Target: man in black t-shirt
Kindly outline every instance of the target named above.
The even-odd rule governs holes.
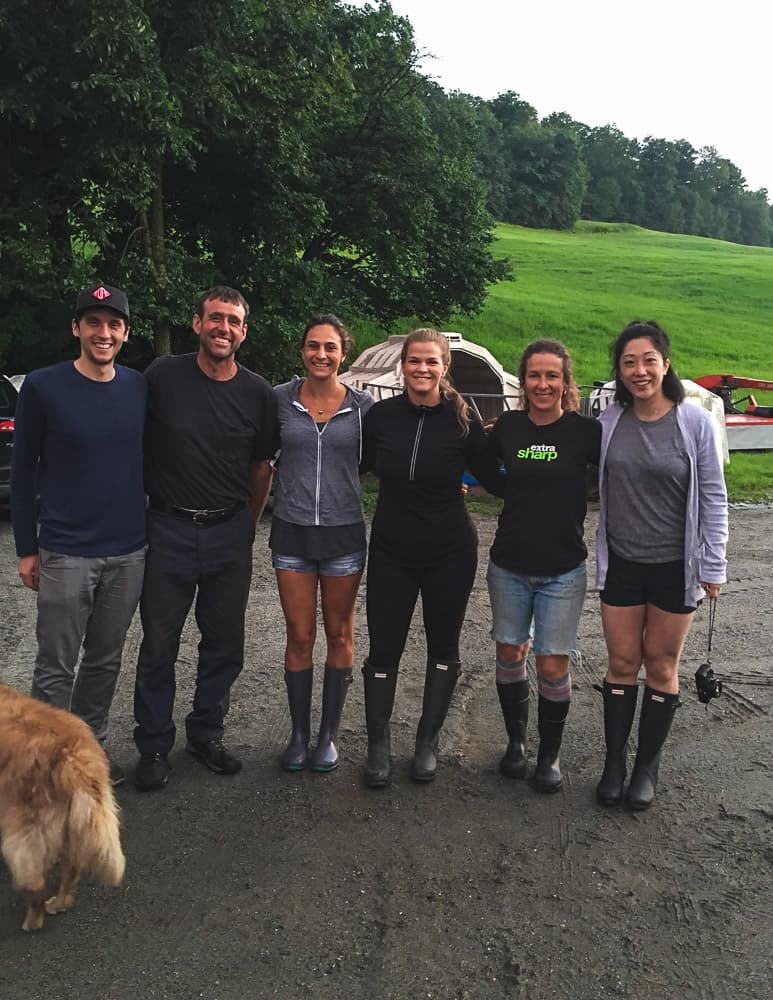
[[[246,337],[248,306],[239,292],[220,285],[203,294],[191,322],[200,342],[197,354],[159,358],[147,368],[148,400],[145,446],[145,484],[148,497],[148,554],[140,608],[143,630],[135,689],[135,740],[140,756],[134,783],[142,790],[160,789],[166,784],[169,770],[168,755],[174,743],[175,666],[183,626],[195,597],[195,618],[201,634],[193,708],[186,718],[186,749],[216,774],[234,774],[242,763],[222,742],[231,689],[243,666],[245,614],[250,585],[255,524],[263,509],[271,484],[270,458],[278,447],[275,395],[268,381],[237,364],[234,356]]]

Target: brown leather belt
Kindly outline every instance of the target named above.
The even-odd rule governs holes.
[[[236,502],[226,507],[214,510],[188,508],[166,502],[158,498],[149,497],[149,508],[185,520],[192,521],[196,526],[205,527],[226,521],[245,508],[245,502]]]

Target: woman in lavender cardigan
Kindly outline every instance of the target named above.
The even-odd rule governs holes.
[[[684,403],[684,388],[671,366],[669,337],[657,323],[636,321],[624,329],[611,347],[616,381],[615,400],[601,416],[600,513],[597,541],[597,577],[609,666],[603,687],[606,761],[596,798],[608,807],[621,803],[626,772],[626,747],[636,708],[639,668],[644,665],[646,676],[638,734],[638,749],[627,795],[628,806],[638,811],[649,807],[654,799],[660,758],[679,700],[678,662],[697,607],[704,595],[715,599],[726,579],[727,499],[718,431],[707,410]]]

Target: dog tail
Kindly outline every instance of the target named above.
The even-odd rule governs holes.
[[[125,868],[125,859],[120,842],[118,808],[111,789],[107,786],[89,790],[77,789],[72,794],[67,824],[67,835],[72,851],[83,861],[83,870],[88,869],[108,885],[117,886],[123,879]]]

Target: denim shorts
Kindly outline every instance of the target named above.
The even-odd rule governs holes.
[[[366,561],[367,550],[362,550],[354,553],[350,553],[328,559],[317,560],[293,555],[283,555],[272,551],[272,564],[275,569],[286,570],[302,573],[313,573],[323,577],[341,577],[352,576],[362,572]]]
[[[568,655],[576,649],[577,633],[586,591],[586,562],[559,576],[531,576],[504,569],[489,561],[487,577],[493,620],[490,636],[498,643],[518,645],[532,638],[534,655]]]

